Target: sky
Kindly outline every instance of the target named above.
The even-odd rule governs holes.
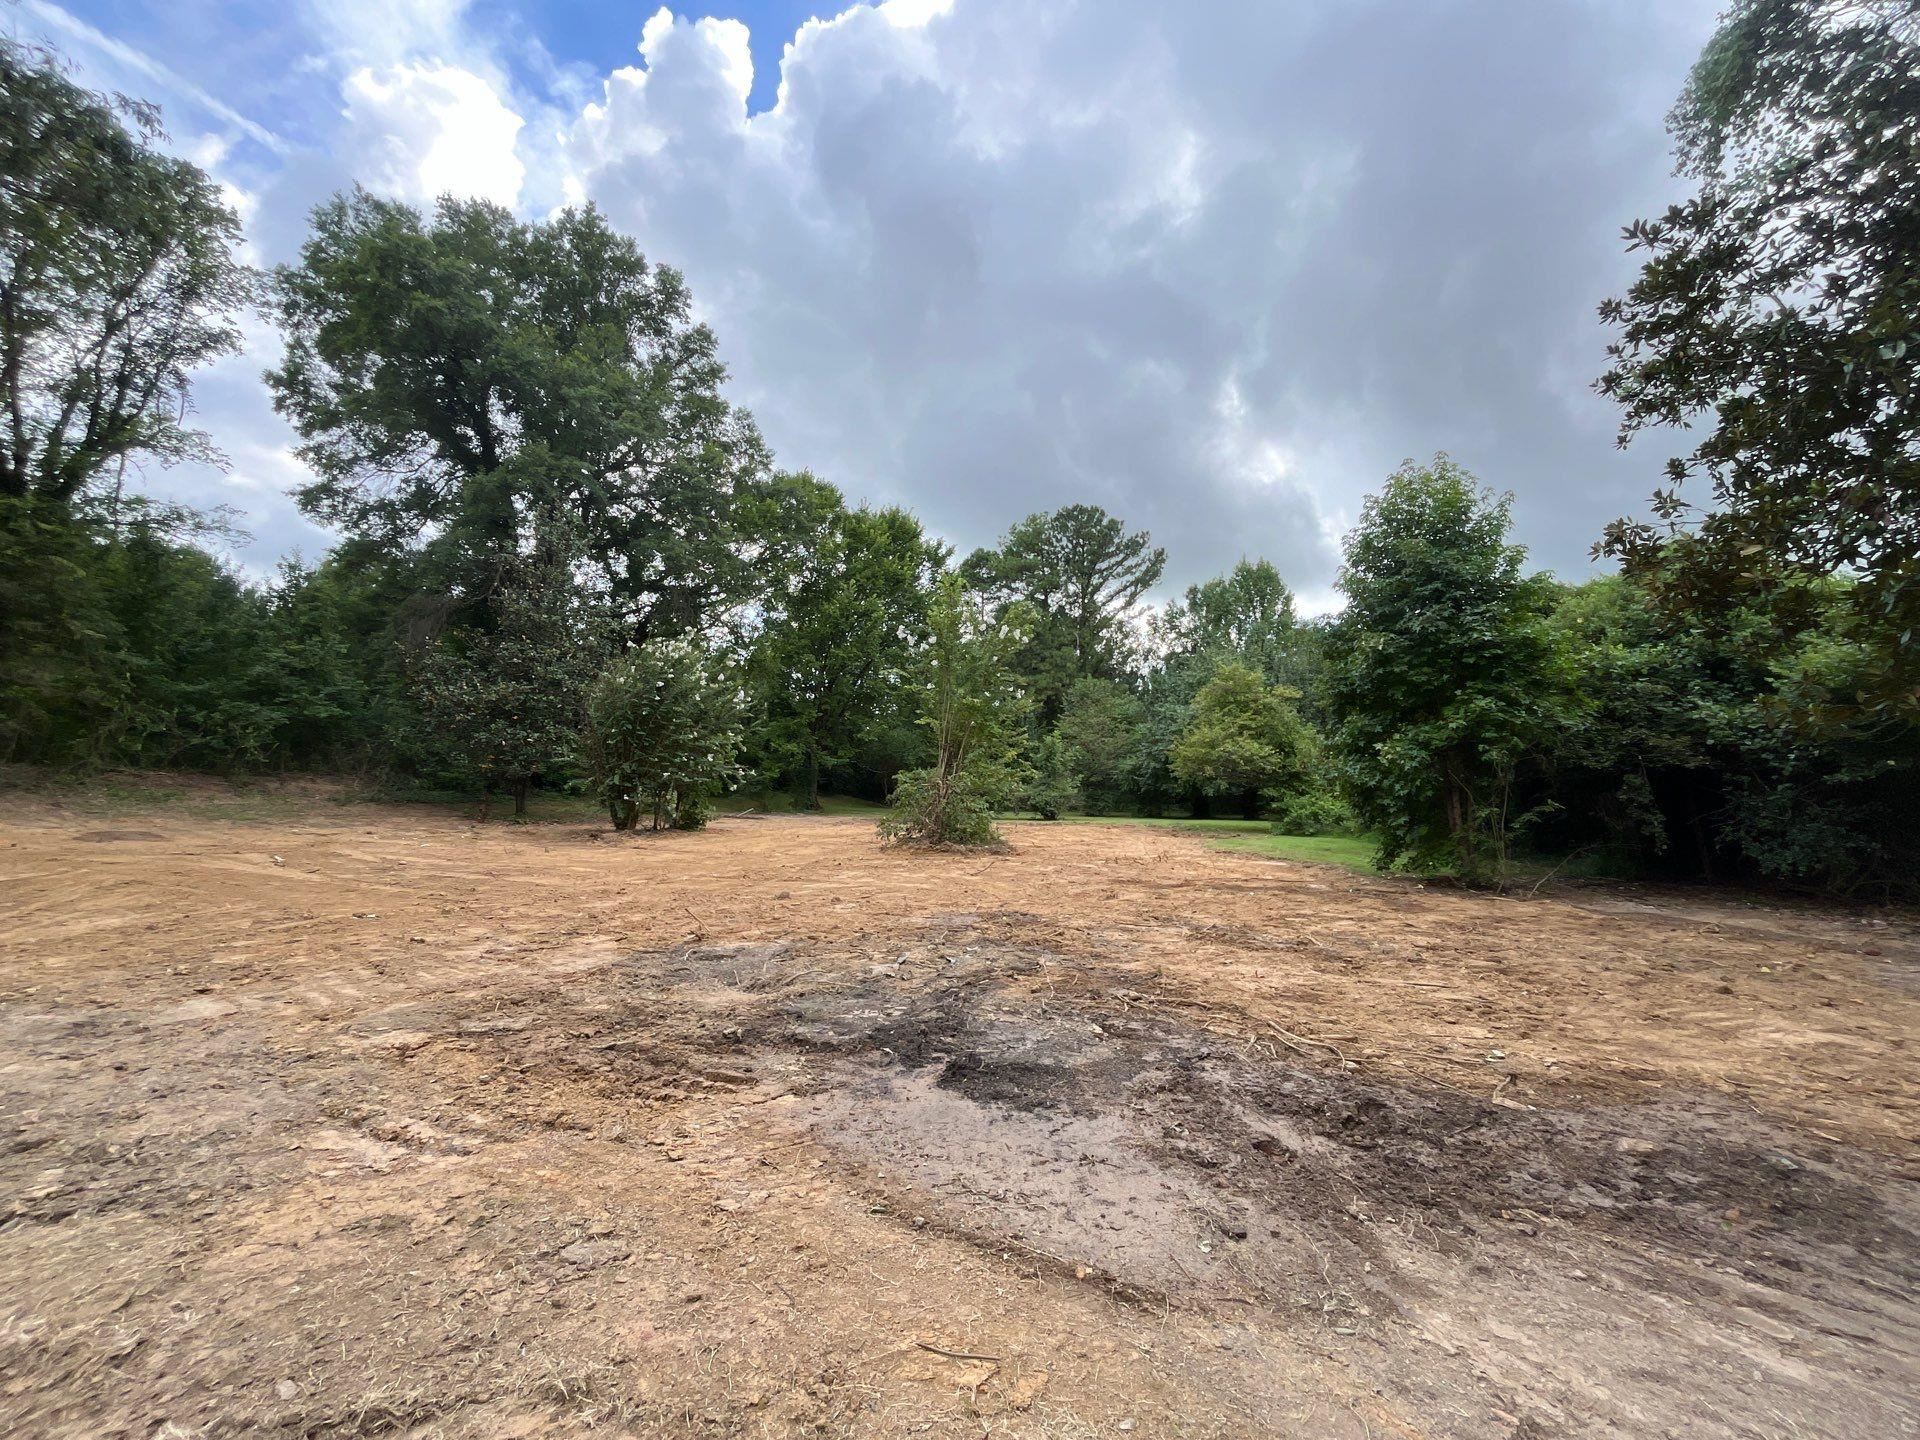
[[[681,268],[731,370],[730,396],[752,410],[783,468],[808,469],[861,502],[906,505],[964,554],[1030,512],[1081,501],[1102,505],[1167,548],[1169,592],[1256,556],[1273,560],[1311,610],[1334,605],[1341,538],[1398,463],[1444,451],[1515,500],[1515,531],[1537,567],[1577,580],[1606,521],[1643,510],[1675,440],[1658,435],[1617,450],[1615,410],[1592,391],[1608,337],[1595,308],[1634,276],[1620,228],[1680,198],[1663,121],[1715,19],[1716,0],[895,0],[846,7],[766,0],[674,9],[574,0],[3,0],[0,26],[55,45],[88,83],[156,101],[173,147],[213,173],[244,219],[253,264],[292,259],[313,205],[352,183],[423,204],[442,193],[489,197],[533,218],[590,198],[655,260]],[[303,469],[258,377],[278,354],[271,327],[250,318],[246,351],[200,374],[195,407],[229,465],[148,471],[149,491],[236,510],[249,535],[237,558],[257,574],[291,549],[315,559],[331,541],[287,497]]]

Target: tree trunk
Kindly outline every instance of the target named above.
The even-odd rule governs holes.
[[[820,767],[818,750],[809,746],[808,757],[808,784],[805,808],[809,811],[817,812],[821,809],[820,792]]]
[[[1716,878],[1711,847],[1701,812],[1698,791],[1695,785],[1687,784],[1687,793],[1689,827],[1695,844],[1700,878],[1711,884]]]
[[[513,782],[512,791],[514,803],[514,815],[516,819],[523,819],[527,811],[527,805],[530,783],[529,779],[521,778]]]

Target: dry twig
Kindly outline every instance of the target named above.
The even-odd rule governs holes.
[[[948,1358],[995,1363],[1001,1363],[1002,1357],[987,1354],[959,1351],[921,1340],[917,1340],[913,1343],[919,1348]]]

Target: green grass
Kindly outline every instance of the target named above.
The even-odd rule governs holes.
[[[1279,835],[1272,833],[1270,822],[1258,820],[1069,815],[1061,818],[1072,823],[1148,826],[1198,832],[1210,840],[1216,848],[1284,860],[1334,865],[1365,873],[1379,873],[1374,865],[1375,843],[1368,837]]]
[[[1277,859],[1335,865],[1363,873],[1378,873],[1374,864],[1375,842],[1366,837],[1277,835],[1269,833],[1258,835],[1235,835],[1214,842],[1217,848],[1254,854]]]
[[[1195,830],[1217,835],[1268,835],[1271,831],[1271,822],[1263,820],[1205,818],[1067,815],[1060,818],[1071,823],[1120,824]]]

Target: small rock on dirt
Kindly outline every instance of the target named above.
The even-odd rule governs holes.
[[[426,1032],[404,1030],[388,1032],[371,1037],[364,1042],[367,1046],[400,1054],[408,1054],[423,1048],[434,1038]]]
[[[626,1242],[612,1238],[581,1240],[559,1250],[559,1259],[582,1269],[591,1269],[606,1264],[624,1260],[630,1256],[631,1248]]]
[[[1008,1408],[1018,1411],[1028,1410],[1047,1386],[1050,1376],[1046,1370],[1035,1370],[1027,1373],[1015,1382],[1009,1391]]]

